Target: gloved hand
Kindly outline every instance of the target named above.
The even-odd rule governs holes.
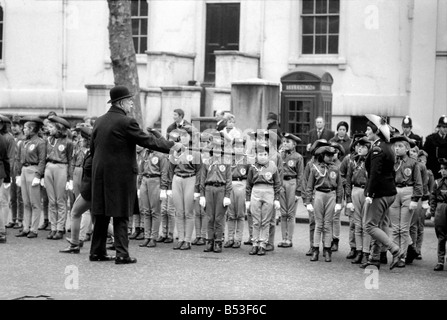
[[[415,210],[417,208],[418,204],[419,203],[415,201],[411,201],[409,207],[410,210]]]
[[[351,202],[347,204],[346,207],[348,209],[353,212],[355,210],[354,206],[352,202]]]
[[[248,211],[250,207],[250,201],[246,201],[245,204],[246,210]]]
[[[298,202],[300,197],[296,195],[295,196],[295,202]]]
[[[336,204],[335,207],[335,212],[340,212],[342,208],[342,205],[340,204]]]
[[[426,210],[430,208],[428,201],[429,200],[424,200],[426,201],[422,201],[422,207],[425,211]]]
[[[72,191],[73,189],[73,180],[69,180],[68,182],[67,180],[66,186],[66,190],[68,190]]]
[[[365,203],[370,204],[372,203],[372,198],[370,197],[366,197],[365,199]]]
[[[306,209],[310,212],[314,212],[314,208],[313,208],[312,204],[308,204],[306,207]]]
[[[279,210],[280,208],[280,202],[277,200],[274,201],[274,206],[276,210]]]
[[[21,185],[21,176],[16,176],[15,180],[16,182],[16,184],[19,188]]]
[[[206,200],[204,196],[201,196],[199,200],[199,203],[201,207],[205,207],[206,205]]]
[[[44,178],[41,178],[40,183],[42,187],[45,187]]]
[[[226,207],[230,205],[231,203],[231,202],[230,198],[226,197],[224,197],[223,202],[223,206]]]
[[[166,199],[167,197],[167,191],[165,190],[160,190],[160,199]]]
[[[196,199],[200,197],[200,193],[194,193],[194,199]]]
[[[8,189],[10,187],[10,183],[3,183],[4,189]]]
[[[167,196],[172,196],[172,190],[167,190],[166,193]]]
[[[36,186],[40,185],[40,179],[35,177],[36,178],[33,178],[31,186]]]

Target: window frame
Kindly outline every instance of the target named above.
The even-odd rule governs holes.
[[[5,55],[5,49],[4,51],[5,45],[5,4],[3,0],[0,0],[0,9],[2,12],[2,18],[0,21],[1,26],[0,41],[1,45],[0,52],[0,70],[6,69],[5,68],[5,63],[4,65]]]
[[[145,54],[148,49],[149,19],[149,0],[131,0],[131,18],[132,36],[132,40],[134,44],[135,54],[138,56],[146,55]],[[132,15],[132,4],[138,1],[138,10],[137,15]],[[133,23],[135,20],[139,21],[138,26],[138,34],[134,34],[133,29]],[[142,5],[141,4],[143,1],[146,2],[146,6],[147,12],[144,13],[147,15],[142,15],[141,10]],[[146,46],[145,50],[141,50],[141,38],[145,38],[146,42]],[[142,23],[144,23],[144,19],[146,24],[146,34],[144,35],[141,34],[142,28]],[[138,48],[135,47],[135,37],[138,42]]]

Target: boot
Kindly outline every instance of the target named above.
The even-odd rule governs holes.
[[[313,252],[313,248],[312,245],[309,249],[309,250],[306,254],[306,256],[312,256]]]
[[[332,245],[330,249],[333,253],[334,252],[338,251],[338,247],[339,239],[335,238],[334,238],[332,242]]]
[[[405,259],[405,263],[407,264],[411,264],[417,256],[417,253],[413,245],[409,245],[407,250],[407,254]]]
[[[141,232],[140,229],[140,227],[136,227],[135,230],[129,237],[130,240],[135,240]]]
[[[442,263],[437,263],[435,267],[434,266],[434,271],[442,271],[444,268],[444,264]]]
[[[210,239],[211,240],[207,240],[206,243],[206,248],[205,246],[204,252],[212,252],[214,247],[214,240]]]
[[[351,248],[351,250],[347,256],[346,255],[346,259],[355,259],[358,253],[358,251],[356,251],[356,248]]]
[[[214,244],[214,252],[217,253],[221,253],[222,251],[222,241],[215,241]]]
[[[366,266],[368,266],[369,257],[369,253],[363,253],[362,259],[360,263],[360,268],[366,268]]]
[[[358,252],[357,250],[356,257],[350,262],[353,264],[361,264],[363,259],[363,252],[359,250]]]
[[[141,228],[140,226],[140,232],[135,239],[136,240],[143,240],[145,239],[144,234],[144,228]]]
[[[332,248],[324,248],[324,252],[325,262],[331,262],[332,260],[331,261]]]
[[[313,247],[312,252],[312,256],[310,260],[311,261],[318,261],[319,257],[319,248],[317,247]]]
[[[388,262],[387,257],[387,252],[381,252],[380,255],[380,262],[381,264],[385,264],[385,266]]]
[[[369,258],[369,254],[365,254],[364,252],[364,257],[367,256],[366,261],[360,265],[361,266],[359,267],[364,269],[368,267],[369,266],[374,266],[378,269],[380,269],[380,261],[378,260],[374,260]]]

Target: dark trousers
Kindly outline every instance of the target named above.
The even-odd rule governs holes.
[[[10,200],[12,216],[12,221],[15,222],[21,222],[23,221],[24,209],[23,201],[21,192],[21,188],[16,185],[15,177],[11,178]]]
[[[107,234],[108,226],[110,222],[110,217],[103,215],[96,215],[95,218],[90,254],[103,255],[107,255],[106,245],[107,239]],[[114,239],[114,243],[117,257],[129,257],[128,246],[129,242],[128,237],[128,231],[127,233],[129,218],[127,217],[113,217]]]
[[[225,228],[225,214],[227,208],[223,206],[223,202],[225,190],[225,187],[206,186],[205,190],[206,204],[205,209],[208,219],[208,227],[207,231],[209,240],[221,241],[223,237],[223,233]]]
[[[434,222],[435,224],[435,231],[438,241],[438,263],[444,263],[445,256],[446,252],[447,232],[447,203],[439,203],[436,209]]]

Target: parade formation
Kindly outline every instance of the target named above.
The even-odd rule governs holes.
[[[81,122],[73,125],[53,112],[45,118],[15,115],[10,118],[0,114],[0,194],[0,245],[7,243],[6,228],[17,229],[16,237],[34,238],[43,236],[50,240],[67,239],[68,247],[61,246],[60,253],[80,254],[85,242],[91,241],[89,261],[113,261],[117,264],[137,263],[137,259],[129,254],[129,240],[140,240],[139,247],[153,248],[160,242],[171,243],[174,250],[198,250],[202,252],[217,253],[247,245],[252,246],[249,255],[263,256],[274,250],[275,229],[278,224],[281,234],[277,248],[292,248],[297,207],[301,200],[309,215],[309,250],[306,254],[311,262],[319,261],[321,251],[325,262],[331,262],[333,253],[343,246],[351,248],[346,259],[362,268],[389,265],[389,269],[402,268],[422,258],[421,248],[424,235],[424,221],[433,217],[438,241],[436,271],[444,270],[447,235],[447,116],[441,115],[433,133],[424,139],[412,132],[413,119],[408,116],[402,118],[402,131],[389,125],[382,116],[366,114],[368,121],[363,132],[349,137],[349,124],[341,120],[335,132],[325,128],[322,116],[315,119],[316,128],[310,131],[308,141],[281,128],[274,113],[268,115],[268,127],[244,133],[237,128],[237,120],[231,113],[217,112],[215,129],[201,132],[187,121],[181,108],[174,109],[172,122],[165,135],[153,128],[141,129],[136,120],[128,116],[133,105],[134,95],[124,86],[115,86],[110,92],[111,109],[100,118],[86,118]],[[340,239],[340,214],[349,215],[349,239]],[[302,155],[296,149],[301,142],[306,145],[308,154]],[[116,256],[108,255],[107,250],[115,250]],[[246,227],[249,239],[242,239]]]

